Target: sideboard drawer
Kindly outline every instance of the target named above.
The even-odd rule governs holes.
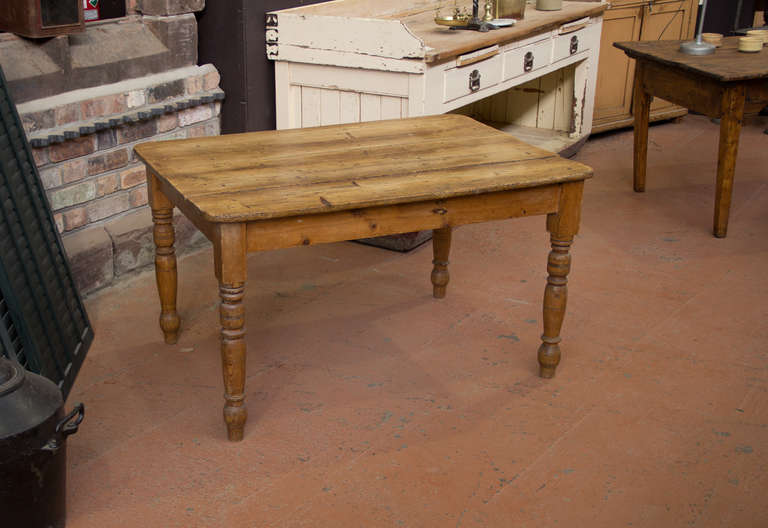
[[[552,42],[550,39],[537,43],[507,51],[504,55],[504,80],[508,80],[549,65],[552,49]]]
[[[448,102],[459,98],[485,89],[501,82],[502,72],[502,59],[501,55],[496,55],[488,59],[465,66],[448,69],[444,73],[444,96],[443,101]]]
[[[554,44],[553,63],[589,49],[591,41],[588,28],[584,28],[577,31],[559,35],[555,39]]]

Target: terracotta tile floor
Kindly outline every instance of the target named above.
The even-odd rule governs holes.
[[[162,345],[153,275],[147,272],[87,300],[97,336],[69,402],[86,402],[87,420],[69,445],[69,527],[512,527],[651,527],[708,526],[751,527],[768,525],[768,276],[768,154],[767,117],[749,120],[742,136],[728,239],[711,237],[718,127],[700,116],[651,128],[648,192],[638,195],[631,190],[631,131],[604,135],[589,141],[576,158],[594,167],[597,175],[586,186],[582,230],[574,246],[568,311],[563,331],[563,360],[555,380],[538,379],[536,359],[548,244],[543,217],[461,227],[454,235],[449,296],[440,302],[431,298],[429,244],[405,255],[348,242],[251,255],[247,291],[249,361],[247,387],[250,418],[243,443],[227,443],[221,416],[222,392],[218,354],[217,291],[209,249],[179,261],[182,334],[177,346]]]

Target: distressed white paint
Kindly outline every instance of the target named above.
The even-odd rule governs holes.
[[[289,80],[291,84],[331,89],[335,89],[365,93],[370,93],[408,97],[409,93],[409,75],[405,73],[385,72],[380,71],[332,66],[319,66],[296,63],[291,63]]]
[[[409,31],[403,23],[398,20],[388,19],[356,18],[351,25],[349,17],[339,16],[301,15],[284,11],[277,13],[278,25],[277,41],[279,45],[285,44],[315,49],[347,52],[389,58],[423,58],[427,55],[424,43]]]
[[[421,59],[396,59],[339,51],[315,49],[279,43],[274,50],[275,56],[270,58],[282,61],[322,65],[343,65],[348,68],[358,68],[396,72],[423,73],[427,67]]]
[[[341,21],[350,18],[322,16],[322,24],[315,16],[324,4],[311,6],[313,15],[284,17],[289,13],[280,13],[276,78],[278,128],[399,118],[459,111],[487,121],[512,123],[511,130],[522,127],[553,130],[558,142],[564,137],[576,141],[591,131],[591,126],[602,20],[598,17],[580,20],[515,42],[479,49],[452,60],[436,64],[423,61],[423,50],[416,52],[421,43],[396,20],[356,18],[350,31],[341,31]],[[469,86],[469,75],[474,69],[480,73],[480,89],[472,93]],[[533,71],[524,72],[524,57],[530,51],[534,57]],[[570,54],[570,39],[575,36],[580,40],[577,52]],[[370,38],[391,30],[383,40]],[[474,60],[478,61],[464,66],[456,66]],[[340,10],[342,2],[334,3]]]

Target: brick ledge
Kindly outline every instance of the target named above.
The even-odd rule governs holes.
[[[86,296],[100,289],[111,285],[151,266],[154,261],[154,248],[151,213],[147,206],[105,223],[87,228],[62,237],[76,283],[82,295]],[[175,214],[174,219],[176,234],[175,246],[177,257],[204,247],[211,243],[181,214]]]

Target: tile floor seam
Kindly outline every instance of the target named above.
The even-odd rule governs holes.
[[[516,476],[515,481],[517,482],[537,464],[557,447],[569,435],[590,416],[595,412],[598,405],[594,404],[580,406],[577,410],[577,413],[588,406],[588,411],[582,416],[554,441]],[[508,489],[513,489],[517,487],[516,485],[510,485],[502,488],[492,497],[486,501],[485,506],[496,500],[502,493]]]

